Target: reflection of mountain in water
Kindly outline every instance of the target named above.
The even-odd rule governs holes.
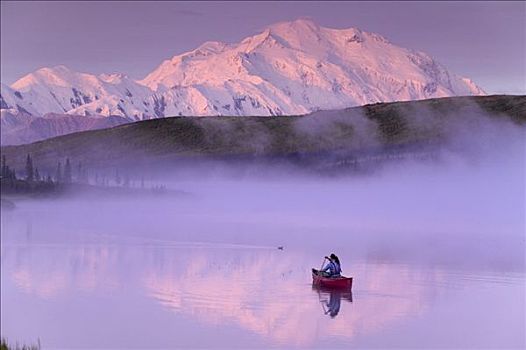
[[[360,294],[359,302],[343,307],[340,300],[351,301],[352,295],[339,292],[335,294],[319,289],[319,298],[313,298],[308,267],[312,257],[295,253],[284,254],[277,250],[200,245],[112,245],[96,244],[75,246],[57,245],[14,246],[2,245],[2,253],[4,278],[10,278],[18,289],[40,298],[59,300],[69,295],[82,294],[111,296],[115,298],[126,298],[130,290],[141,290],[167,309],[179,314],[187,315],[203,324],[225,327],[238,327],[277,344],[308,346],[333,337],[348,342],[357,332],[362,334],[375,332],[401,318],[423,312],[433,294],[433,285],[444,280],[443,273],[439,271],[421,271],[395,265],[362,265],[353,262],[353,274],[361,279],[356,292]],[[331,319],[320,311],[320,300],[326,300],[325,306]],[[416,283],[422,280],[432,281],[428,284]],[[389,295],[382,294],[389,289]]]

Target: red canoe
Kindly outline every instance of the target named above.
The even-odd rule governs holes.
[[[312,269],[312,276],[314,285],[321,286],[329,288],[348,289],[350,290],[352,287],[352,277],[339,277],[333,278],[325,277],[318,275],[319,271]]]

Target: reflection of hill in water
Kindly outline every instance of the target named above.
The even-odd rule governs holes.
[[[13,246],[6,245],[2,249],[3,278],[10,278],[21,291],[48,300],[56,300],[80,293],[90,296],[111,296],[118,299],[133,289],[150,296],[166,309],[182,315],[187,315],[203,324],[239,327],[279,344],[309,346],[325,339],[337,338],[348,342],[356,334],[371,334],[402,318],[423,312],[433,293],[433,286],[444,282],[444,272],[419,270],[405,266],[378,264],[365,265],[347,263],[356,278],[354,303],[347,302],[349,296],[339,295],[342,299],[337,317],[328,318],[320,306],[320,298],[331,298],[330,293],[313,291],[310,282],[309,267],[311,257],[293,253],[284,254],[275,250],[209,246],[193,246],[171,247],[122,245],[85,245],[73,246],[57,245]],[[163,325],[150,325],[157,328]]]

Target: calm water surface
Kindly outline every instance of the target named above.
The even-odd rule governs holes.
[[[318,200],[310,205],[300,200],[305,188],[298,190],[290,201],[273,202],[273,185],[262,190],[274,204],[254,199],[248,205],[236,203],[236,196],[229,197],[231,201],[194,199],[176,200],[155,200],[156,210],[148,203],[121,201],[20,202],[16,211],[2,213],[1,282],[1,335],[20,342],[33,343],[39,338],[44,348],[166,348],[183,347],[228,348],[309,347],[328,348],[349,347],[520,348],[525,346],[525,283],[523,234],[512,225],[495,236],[490,233],[503,222],[514,222],[516,215],[469,222],[488,227],[488,231],[452,236],[438,234],[441,215],[455,217],[432,208],[419,212],[433,224],[401,228],[393,225],[397,209],[378,208],[378,225],[352,217],[370,212],[373,205],[362,199],[358,202],[348,201],[345,209],[332,205],[330,197],[341,192],[340,187],[324,188]],[[313,289],[309,269],[320,266],[322,257],[336,250],[342,261],[344,274],[355,277],[352,292],[335,292]],[[494,204],[464,212],[476,218]],[[411,206],[420,207],[415,194]],[[452,210],[463,204],[456,202]],[[390,231],[384,225],[397,228]]]

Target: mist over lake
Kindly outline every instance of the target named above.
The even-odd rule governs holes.
[[[332,347],[523,347],[525,319],[524,200],[524,129],[513,128],[491,141],[495,148],[488,151],[487,142],[468,141],[460,152],[445,151],[438,160],[419,161],[403,160],[382,166],[372,173],[334,176],[303,174],[281,167],[263,172],[247,169],[232,176],[232,169],[218,167],[160,175],[155,180],[178,192],[161,196],[79,196],[17,200],[15,210],[2,210],[2,333],[29,343],[39,339],[45,348],[104,348],[127,347],[152,348],[189,347]],[[339,255],[344,275],[354,276],[353,292],[314,289],[311,285],[310,268],[319,268],[322,258],[333,251]]]
[[[95,349],[526,349],[526,3],[518,1],[469,2],[267,1],[0,1],[0,350]]]

